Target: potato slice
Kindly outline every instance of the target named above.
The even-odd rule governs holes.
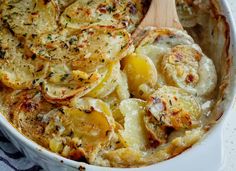
[[[77,97],[74,97],[71,101],[70,106],[73,107],[80,108],[78,109],[85,110],[90,110],[92,108],[96,109],[96,111],[101,111],[108,117],[109,115],[110,119],[110,123],[112,123],[114,121],[112,115],[109,105],[103,101],[102,100],[89,97],[85,97],[81,98]]]
[[[8,87],[15,89],[25,89],[33,87],[38,82],[40,78],[44,77],[46,72],[45,71],[47,67],[47,65],[45,66],[42,64],[38,66],[35,66],[31,64],[26,61],[21,61],[15,60],[8,64],[4,64],[4,65],[0,67],[0,79],[2,83]],[[38,70],[42,70],[41,69],[43,70],[39,72]]]
[[[109,105],[112,112],[112,113],[114,120],[120,124],[120,126],[123,126],[124,121],[124,117],[122,113],[120,111],[119,107],[121,100],[118,96],[115,90],[114,92],[104,98],[103,97],[103,101],[107,103]]]
[[[157,82],[157,72],[155,66],[151,60],[147,57],[143,55],[131,54],[123,59],[122,62],[122,66],[123,70],[126,74],[128,79],[128,83],[130,92],[137,97],[141,97],[142,95],[138,90],[140,85],[145,84],[146,84],[154,88]]]
[[[1,20],[0,23],[0,63],[2,64],[6,62],[3,60],[10,60],[14,58],[14,56],[18,56],[22,55],[23,51],[23,44],[16,38],[14,36],[7,28],[5,28]]]
[[[157,72],[157,85],[158,87],[162,87],[162,86],[166,85],[165,78],[161,73],[160,70],[161,67],[160,64],[162,60],[162,56],[170,51],[170,48],[166,47],[166,45],[158,45],[158,46],[150,44],[148,44],[142,47],[138,47],[135,52],[138,54],[144,55],[150,58],[153,62],[156,68]]]
[[[81,111],[81,109],[73,108],[65,108],[64,110],[66,117],[62,119],[64,120],[62,121],[67,129],[68,126],[73,131],[74,135],[74,137],[77,137],[81,139],[84,146],[89,145],[105,143],[109,139],[109,135],[113,128],[109,121],[108,117],[101,111],[96,111],[96,109],[92,109],[92,108]]]
[[[41,93],[36,90],[28,90],[21,92],[18,96],[18,100],[15,105],[11,107],[11,111],[9,112],[13,115],[12,116],[11,120],[16,128],[26,136],[34,141],[47,148],[49,144],[49,138],[52,137],[52,134],[45,134],[45,128],[47,124],[46,120],[43,121],[43,118],[47,115],[49,111],[53,110],[54,106],[51,104],[45,101],[42,96]]]
[[[78,0],[65,9],[60,18],[60,23],[65,27],[80,29],[83,29],[92,26],[106,26],[120,28],[127,28],[130,32],[134,30],[136,25],[140,22],[143,16],[142,5],[139,1],[135,0],[129,0],[125,1],[121,0],[92,0],[94,1],[86,0]]]
[[[32,42],[30,39],[27,43],[27,46],[32,53],[41,58],[48,61],[55,62],[61,62],[62,60],[67,63],[72,65],[73,69],[80,70],[86,72],[92,72],[99,68],[104,67],[107,63],[120,60],[125,56],[133,51],[131,39],[129,34],[124,30],[116,30],[108,28],[95,27],[90,29],[78,30],[64,30],[60,32],[43,34],[35,38]]]
[[[99,98],[103,98],[112,93],[115,89],[118,83],[118,78],[120,70],[120,63],[118,62],[114,63],[113,63],[108,66],[108,71],[101,83],[97,86],[91,91],[87,94],[88,96],[93,97]]]
[[[13,0],[4,1],[2,5],[2,13],[3,21],[7,23],[13,32],[17,35],[21,37],[25,37],[27,36],[40,34],[46,32],[55,30],[57,28],[57,24],[56,21],[59,14],[55,3],[54,0],[49,1],[39,0],[23,0],[17,1]]]
[[[118,81],[117,79],[118,84],[116,88],[116,92],[120,100],[128,99],[130,96],[129,90],[128,87],[128,80],[126,74],[122,71],[120,71],[118,75]]]
[[[94,72],[89,74],[78,70],[72,70],[65,64],[60,64],[56,65],[51,65],[47,76],[45,81],[43,82],[42,91],[46,99],[52,102],[63,102],[63,101],[76,95],[78,97],[84,96],[86,94],[94,88],[102,81],[106,71],[100,74],[98,72]]]
[[[201,115],[201,108],[198,102],[195,97],[184,91],[182,89],[168,86],[164,86],[156,91],[149,99],[148,103],[146,107],[147,111],[154,116],[158,125],[166,127],[171,127],[177,130],[182,129],[189,129],[194,127],[199,126],[199,119]]]
[[[124,116],[124,128],[123,132],[121,129],[120,133],[121,139],[124,144],[128,147],[132,148],[136,150],[145,150],[147,144],[148,144],[145,127],[143,119],[145,112],[145,107],[146,103],[144,101],[137,99],[126,99],[128,100],[124,100],[120,103],[120,107],[119,107],[121,112]]]
[[[67,130],[68,129],[72,130],[74,137],[78,137],[82,142],[82,147],[85,151],[89,160],[93,160],[95,153],[97,153],[99,148],[101,149],[111,138],[113,134],[115,126],[116,126],[110,109],[108,105],[101,100],[86,97],[84,98],[73,98],[71,105],[72,107],[64,109],[65,116],[63,120],[63,124]]]
[[[0,26],[0,61],[0,81],[5,85],[11,88],[16,89],[22,89],[31,88],[37,85],[37,84],[41,79],[45,77],[48,68],[48,64],[40,59],[36,59],[33,55],[31,58],[27,58],[24,54],[24,50],[20,41],[14,37],[13,36],[8,30]]]
[[[161,70],[161,63],[163,55],[171,51],[171,48],[176,46],[177,45],[184,45],[182,44],[190,45],[194,43],[193,39],[187,34],[183,31],[169,28],[164,28],[166,29],[158,29],[150,30],[138,44],[135,53],[149,57],[153,62],[156,67],[157,71],[157,83],[158,87],[161,87],[167,84],[165,81],[165,75],[162,75]]]
[[[171,85],[179,87],[193,94],[196,94],[200,96],[209,94],[215,89],[217,82],[217,76],[215,67],[211,59],[210,59],[203,54],[198,46],[195,44],[196,48],[192,46],[186,45],[179,45],[172,49],[171,52],[167,54],[163,57],[162,66],[163,75],[166,75],[166,80],[170,86]]]

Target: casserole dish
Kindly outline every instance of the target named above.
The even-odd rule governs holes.
[[[233,71],[231,67],[231,54],[234,54],[233,49],[233,43],[229,44],[229,40],[230,38],[232,43],[234,39],[232,30],[231,35],[229,38],[229,27],[225,21],[225,17],[220,15],[221,11],[228,16],[227,19],[229,23],[233,23],[227,10],[227,6],[225,2],[219,4],[215,1],[206,1],[201,4],[188,4],[196,6],[194,10],[190,13],[190,18],[188,15],[188,11],[182,8],[187,6],[182,6],[180,10],[180,14],[184,25],[189,32],[202,47],[207,55],[212,57],[217,67],[218,75],[220,75],[219,84],[218,102],[213,111],[215,114],[212,119],[212,123],[220,118],[223,112],[226,114],[231,111],[232,103],[231,103],[234,90],[230,87],[233,87],[233,78],[231,75]],[[32,160],[36,162],[47,170],[74,170],[97,170],[114,170],[112,169],[93,166],[68,160],[51,153],[27,139],[19,133],[8,123],[6,119],[1,116],[2,131],[6,134],[11,141]],[[190,150],[175,158],[167,161],[144,168],[146,170],[147,168],[155,170],[157,169],[164,170],[172,168],[178,168],[178,170],[189,170],[190,167],[185,164],[188,163],[193,163],[190,161],[197,161],[196,166],[191,164],[191,169],[193,168],[197,170],[205,170],[203,169],[205,159],[200,156],[204,156],[213,160],[206,163],[219,163],[219,166],[215,165],[210,168],[208,166],[207,170],[216,170],[219,168],[221,161],[221,150],[216,156],[214,149],[221,149],[219,137],[222,121],[216,127],[211,130],[209,134],[203,142],[195,146]],[[205,148],[209,150],[207,154],[212,155],[208,157],[205,153],[206,153]],[[210,13],[206,12],[210,6]],[[200,38],[204,36],[204,41]],[[226,90],[231,90],[228,94]],[[213,153],[210,153],[212,147]],[[206,46],[210,43],[211,46]],[[202,165],[197,164],[198,163],[202,163]],[[197,15],[199,13],[203,15]],[[180,167],[181,164],[183,168]]]

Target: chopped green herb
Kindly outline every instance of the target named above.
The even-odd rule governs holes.
[[[94,1],[92,0],[91,0],[87,2],[87,5],[89,5]]]
[[[50,33],[47,38],[48,40],[52,40],[52,35]]]
[[[109,13],[111,13],[116,11],[116,7],[114,6],[109,6],[106,8]]]
[[[73,37],[69,40],[69,44],[71,45],[78,40],[76,39],[78,38]]]
[[[44,50],[39,50],[39,51],[38,55],[42,55]]]
[[[64,74],[61,78],[60,80],[63,81],[67,80],[65,79],[70,75],[68,74]]]

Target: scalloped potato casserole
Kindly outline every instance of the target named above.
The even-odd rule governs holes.
[[[181,153],[202,138],[208,128],[204,123],[205,119],[209,114],[214,103],[214,93],[217,83],[217,72],[212,59],[205,55],[198,44],[185,31],[168,28],[150,29],[135,43],[130,36],[147,11],[147,1],[139,0],[2,0],[0,6],[0,110],[19,131],[30,139],[53,152],[70,159],[96,165],[114,167],[138,167],[155,163],[168,159]]]

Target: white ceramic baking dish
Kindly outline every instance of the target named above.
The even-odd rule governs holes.
[[[236,66],[236,47],[234,47],[236,44],[236,29],[233,18],[228,6],[227,1],[223,0],[219,2],[220,9],[223,14],[226,18],[229,25],[230,30],[231,31],[227,30],[230,35],[230,43],[228,57],[229,55],[228,61],[230,78],[229,83],[227,88],[226,97],[224,100],[222,111],[224,111],[223,115],[218,121],[218,122],[199,143],[195,145],[190,149],[178,156],[163,162],[159,163],[149,166],[141,168],[123,169],[111,168],[107,168],[89,165],[84,163],[81,163],[67,159],[48,151],[25,137],[16,130],[6,119],[3,115],[0,115],[0,129],[18,149],[24,153],[28,158],[36,163],[42,167],[46,170],[55,171],[67,170],[76,171],[80,170],[81,171],[126,171],[130,170],[135,171],[144,171],[148,170],[153,171],[181,171],[218,171],[223,170],[224,162],[224,158],[222,144],[222,126],[224,121],[226,117],[236,109],[233,99],[235,98],[236,87],[234,75]],[[210,0],[211,3],[215,3],[217,1]],[[219,45],[222,42],[218,42]]]

